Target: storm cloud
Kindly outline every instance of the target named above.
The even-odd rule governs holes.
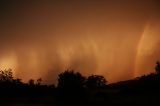
[[[21,78],[25,81],[29,80],[31,77],[35,79],[41,77],[45,83],[50,83],[55,82],[58,74],[66,69],[73,69],[80,72],[85,75],[96,74],[104,75],[108,80],[110,82],[129,79],[140,75],[149,73],[154,71],[155,62],[160,59],[159,49],[160,39],[160,33],[159,29],[160,25],[160,2],[157,0],[86,0],[56,0],[41,0],[43,1],[37,0],[1,0],[0,3],[0,52],[0,69],[12,68],[15,76]]]

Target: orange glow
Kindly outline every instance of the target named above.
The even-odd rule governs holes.
[[[3,70],[11,68],[13,70],[13,74],[15,74],[15,72],[17,65],[17,61],[15,55],[16,54],[12,54],[8,55],[0,59],[0,70]]]
[[[57,81],[57,75],[66,69],[73,69],[82,73],[83,75],[98,74],[105,76],[109,83],[133,78],[140,75],[149,73],[154,71],[155,62],[160,59],[160,55],[159,54],[160,50],[158,45],[160,45],[160,33],[159,29],[160,23],[160,18],[159,5],[157,5],[157,0],[96,0],[92,1],[88,0],[70,0],[68,1],[64,0],[60,1],[58,0],[50,1],[46,0],[37,2],[36,1],[24,1],[17,3],[18,1],[14,3],[6,2],[0,3],[0,10],[3,15],[0,19],[0,69],[11,68],[14,70],[14,75],[19,78],[22,78],[25,82],[32,78],[34,79],[41,78],[47,83],[52,83]]]
[[[159,57],[155,55],[155,56],[152,55],[156,54],[155,51],[157,48],[158,43],[159,45],[160,38],[159,40],[159,35],[160,33],[158,29],[159,25],[158,25],[154,23],[151,24],[147,24],[144,29],[144,31],[140,40],[139,45],[138,43],[137,54],[136,59],[135,72],[134,77],[139,76],[147,73],[154,72],[154,68],[155,62],[159,60]],[[148,65],[150,66],[152,67],[148,67]],[[145,65],[147,66],[144,66]]]

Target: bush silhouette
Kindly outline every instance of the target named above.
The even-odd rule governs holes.
[[[107,83],[106,79],[102,76],[98,75],[92,75],[88,77],[86,83],[86,87],[90,89],[95,89],[99,88],[104,87]]]
[[[58,93],[58,101],[61,101],[61,103],[75,104],[76,103],[83,103],[86,96],[85,93],[84,85],[85,83],[85,77],[82,76],[79,72],[75,72],[72,70],[66,70],[66,71],[60,74],[59,73],[58,80],[58,87],[57,85]]]
[[[159,60],[156,64],[155,70],[157,74],[160,74],[160,64]]]
[[[76,88],[80,88],[84,86],[85,79],[86,78],[82,76],[79,72],[74,72],[73,70],[69,71],[71,70],[66,70],[66,71],[60,74],[59,73],[58,84],[58,88],[63,88],[67,89],[70,88],[68,89]]]
[[[37,85],[41,85],[42,79],[40,78],[38,79],[37,79],[36,83]]]
[[[18,79],[14,79],[13,82],[14,84],[21,85],[24,83],[21,81],[23,79],[16,78]]]
[[[35,81],[32,79],[31,78],[28,82],[28,84],[32,86],[35,85]]]
[[[13,81],[13,74],[11,69],[6,70],[5,68],[5,70],[1,70],[0,73],[0,82],[9,82]]]

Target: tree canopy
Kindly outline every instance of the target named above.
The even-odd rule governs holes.
[[[9,70],[6,69],[4,70],[0,70],[0,82],[7,82],[5,81],[9,82],[13,81],[13,74],[12,69],[7,69]]]
[[[65,71],[60,74],[59,73],[58,80],[58,88],[70,88],[83,87],[84,85],[85,79],[86,78],[82,76],[79,72],[75,72],[72,70],[67,70]]]
[[[158,61],[157,61],[155,69],[157,74],[160,74],[160,62]]]
[[[86,84],[87,88],[91,89],[98,88],[105,86],[107,83],[106,79],[102,76],[100,75],[92,75],[88,77],[86,81]]]

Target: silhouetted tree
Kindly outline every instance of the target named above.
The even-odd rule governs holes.
[[[41,85],[42,79],[41,78],[37,79],[37,80],[36,84],[39,85]]]
[[[102,87],[104,87],[107,83],[106,79],[102,76],[98,75],[92,75],[88,77],[86,83],[86,87],[90,89],[94,89]]]
[[[9,70],[4,69],[6,70],[0,70],[0,81],[3,82],[7,82],[5,81],[9,82],[13,81],[13,76],[12,69],[7,69]]]
[[[17,84],[21,85],[19,84],[23,84],[22,81],[22,79],[16,78],[18,79],[14,79],[13,82],[13,83]]]
[[[156,64],[156,65],[155,69],[157,74],[160,74],[160,63],[159,60]]]
[[[29,85],[34,85],[35,83],[33,79],[30,79],[28,82]]]
[[[75,72],[72,70],[66,70],[66,71],[60,74],[59,73],[58,80],[58,87],[57,85],[58,93],[58,101],[61,101],[58,103],[65,103],[63,104],[69,103],[67,104],[74,105],[72,104],[77,105],[83,103],[86,96],[85,93],[84,87],[85,81],[85,77],[82,76],[79,72]]]
[[[61,88],[65,88],[66,89],[67,88],[72,89],[70,88],[84,87],[85,77],[82,76],[79,72],[75,72],[72,70],[66,70],[66,71],[58,75],[58,86],[56,87]]]

